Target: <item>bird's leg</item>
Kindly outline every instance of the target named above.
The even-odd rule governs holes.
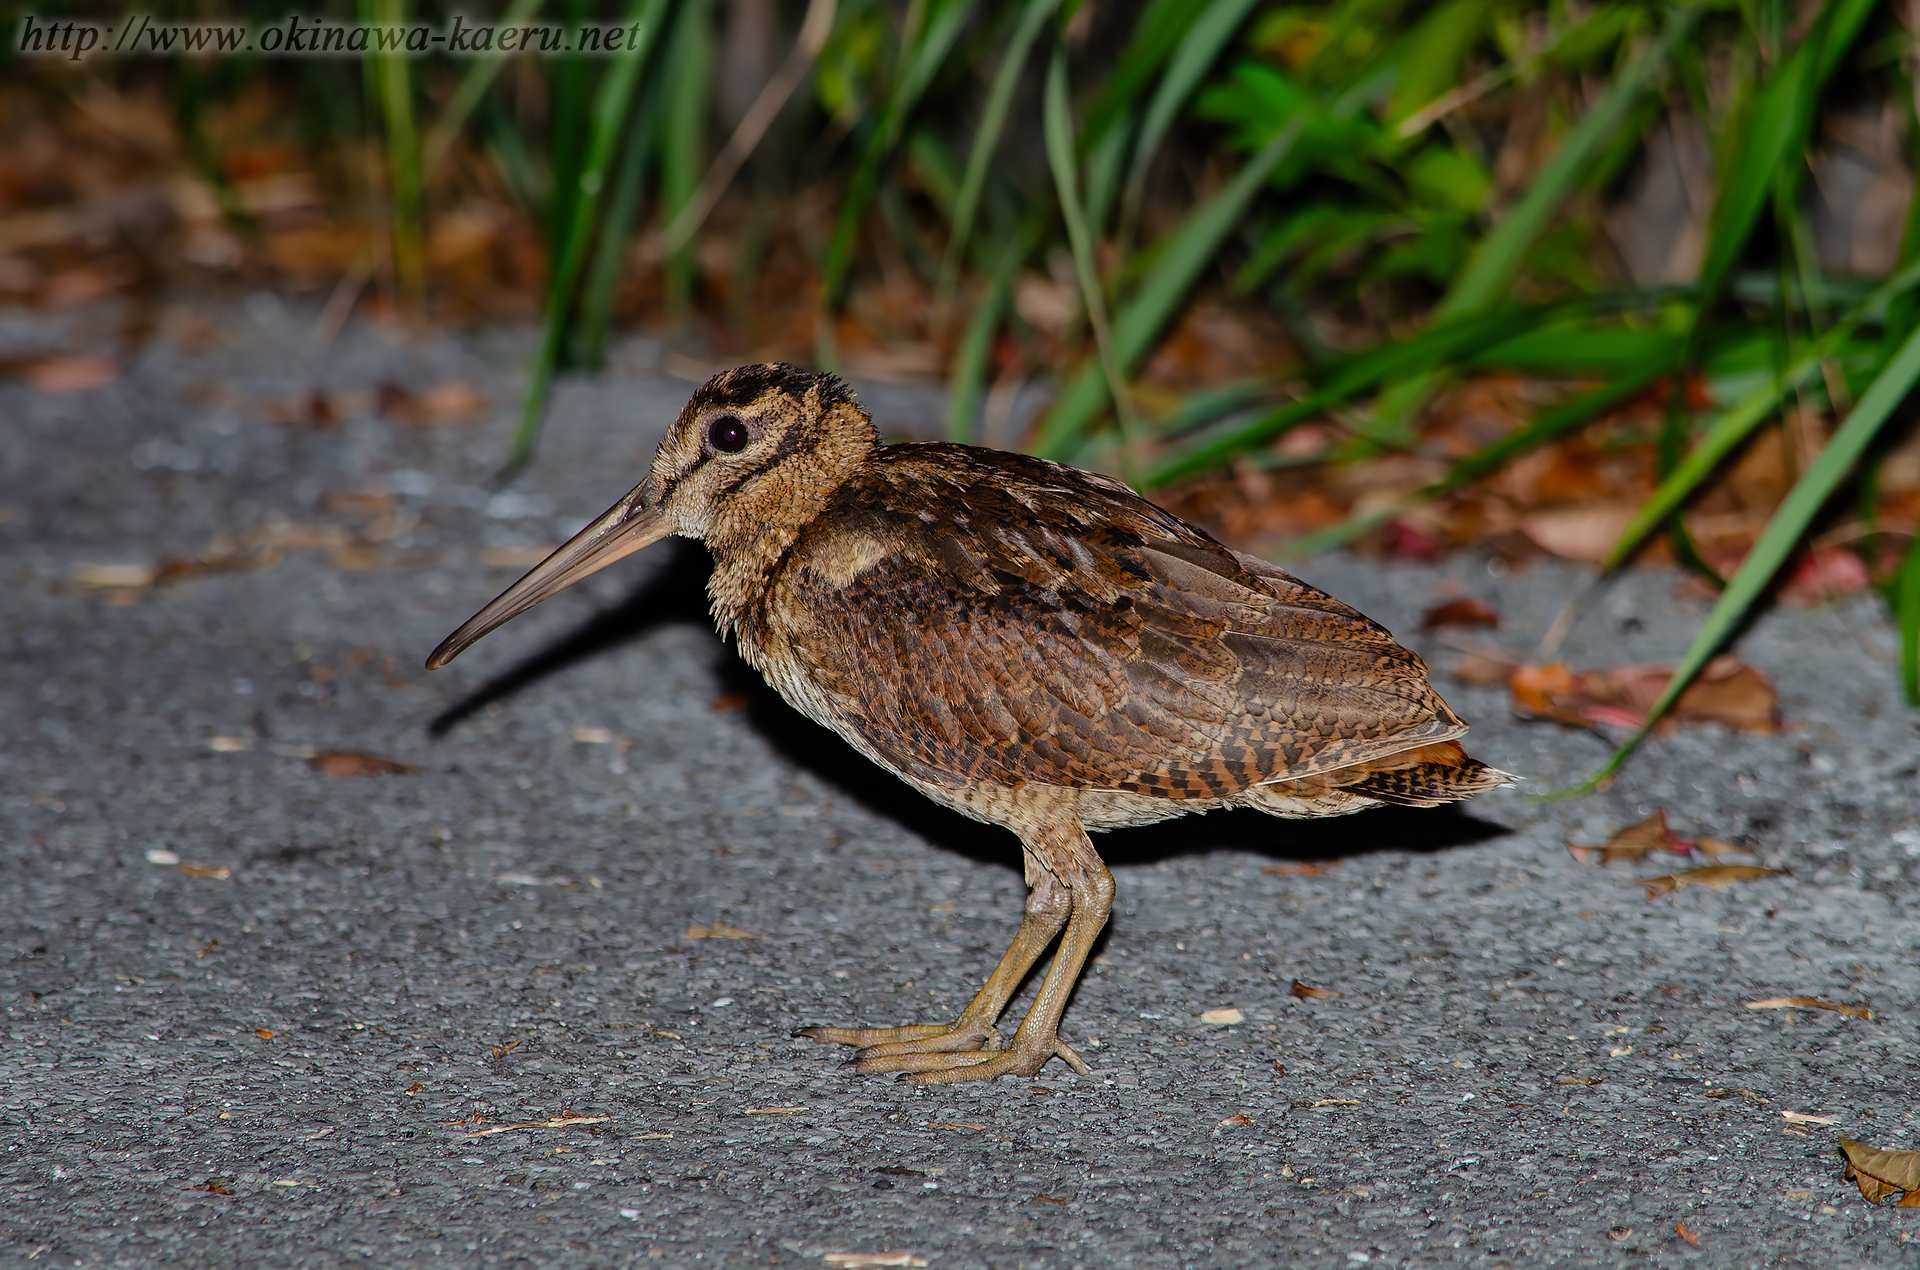
[[[952,1024],[881,1028],[809,1027],[794,1033],[818,1041],[862,1047],[861,1058],[883,1054],[976,1050],[990,1038],[998,1038],[992,1027],[1035,962],[1067,922],[1072,903],[1068,890],[1051,872],[1041,868],[1033,881],[1022,922],[1014,939],[981,990]]]
[[[903,1072],[902,1080],[914,1084],[954,1083],[987,1080],[1004,1074],[1033,1075],[1057,1054],[1077,1070],[1085,1070],[1085,1064],[1058,1039],[1058,1024],[1087,956],[1109,916],[1114,895],[1113,877],[1094,853],[1076,819],[1071,828],[1078,850],[1049,854],[1050,868],[1067,888],[1073,907],[1059,948],[1034,1003],[1011,1042],[998,1051],[862,1053],[851,1066],[862,1073]]]

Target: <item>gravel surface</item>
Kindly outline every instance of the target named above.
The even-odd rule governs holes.
[[[1836,1134],[1892,1149],[1920,1148],[1912,1097],[1920,885],[1916,713],[1897,701],[1890,631],[1874,601],[1767,615],[1740,646],[1780,687],[1789,729],[1769,739],[1699,729],[1652,743],[1612,789],[1580,801],[1527,802],[1590,771],[1606,753],[1598,737],[1510,721],[1503,692],[1454,683],[1451,651],[1417,635],[1418,613],[1453,586],[1500,607],[1499,645],[1526,654],[1589,575],[1549,564],[1501,577],[1476,557],[1423,568],[1332,557],[1302,571],[1420,647],[1482,758],[1530,781],[1453,811],[1381,812],[1311,825],[1221,814],[1098,838],[1120,884],[1115,916],[1064,1025],[1096,1071],[922,1091],[839,1071],[840,1053],[787,1039],[802,1024],[942,1020],[963,1004],[1013,932],[1024,891],[1014,839],[940,811],[783,706],[704,624],[702,553],[664,545],[565,594],[430,676],[423,655],[546,546],[627,491],[689,387],[646,341],[625,346],[607,378],[562,385],[537,466],[505,492],[491,488],[528,342],[523,332],[425,336],[354,324],[319,363],[307,311],[262,295],[171,309],[147,357],[111,387],[59,398],[0,383],[0,989],[4,989],[0,1259],[9,1265],[823,1265],[826,1254],[908,1252],[934,1267],[1698,1265],[1920,1266],[1913,1215],[1866,1207],[1843,1173]],[[1680,830],[1739,842],[1791,875],[1648,899],[1633,866],[1584,867],[1568,855],[1659,806]],[[1654,570],[1591,596],[1562,653],[1577,666],[1675,657],[1705,610]],[[382,381],[420,392],[458,378],[493,402],[477,423],[409,426],[371,414]],[[939,412],[927,390],[866,386],[883,428],[923,431]],[[247,563],[135,589],[92,585],[171,558]],[[309,760],[336,750],[377,754],[418,770],[336,778]],[[319,383],[338,394],[331,427],[270,421]],[[1743,1005],[1790,994],[1872,1006],[1874,1019]]]

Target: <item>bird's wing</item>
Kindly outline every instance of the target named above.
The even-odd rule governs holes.
[[[792,645],[810,681],[843,705],[833,712],[875,752],[914,776],[943,784],[1028,782],[1131,791],[1179,799],[1225,797],[1269,781],[1327,771],[1459,735],[1466,729],[1432,691],[1419,658],[1358,612],[1267,563],[1234,553],[1112,481],[1040,461],[943,446],[911,446],[881,452],[900,456],[822,517],[799,544],[784,584],[811,629]]]

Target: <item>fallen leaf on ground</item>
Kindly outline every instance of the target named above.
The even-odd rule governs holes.
[[[1564,558],[1593,563],[1602,561],[1631,523],[1638,509],[1630,504],[1594,503],[1531,513],[1522,518],[1517,526],[1521,533],[1544,550]]]
[[[1677,873],[1635,880],[1634,884],[1645,886],[1650,899],[1690,886],[1704,886],[1717,890],[1724,890],[1737,883],[1785,873],[1785,871],[1762,866],[1746,865],[1710,865]]]
[[[112,358],[55,358],[36,365],[26,373],[26,382],[37,392],[48,395],[61,395],[91,390],[112,382],[119,377],[119,367]]]
[[[1567,843],[1569,851],[1578,862],[1606,865],[1618,860],[1637,863],[1650,853],[1663,850],[1683,855],[1690,853],[1695,843],[1681,837],[1668,826],[1664,809],[1657,809],[1647,817],[1618,831],[1604,844],[1598,847]]]
[[[1465,655],[1453,668],[1453,677],[1460,682],[1475,686],[1507,685],[1521,668],[1520,663],[1502,654],[1486,652],[1477,652]]]
[[[202,1185],[184,1188],[185,1191],[204,1192],[219,1195],[232,1195],[232,1191],[217,1184],[212,1180]]]
[[[82,563],[73,569],[72,578],[81,586],[93,589],[120,588],[142,588],[153,584],[157,572],[152,565],[137,563]]]
[[[1780,1115],[1791,1124],[1815,1124],[1832,1126],[1840,1122],[1838,1118],[1817,1116],[1790,1110],[1781,1110]]]
[[[1238,1008],[1227,1007],[1207,1010],[1199,1015],[1199,1019],[1203,1024],[1218,1025],[1234,1025],[1244,1021],[1244,1014]]]
[[[1754,1091],[1740,1087],[1725,1087],[1704,1091],[1704,1096],[1714,1099],[1724,1099],[1737,1094],[1741,1096],[1752,1105],[1757,1106],[1763,1105],[1769,1100]]]
[[[1310,986],[1296,979],[1292,984],[1290,991],[1294,997],[1304,999],[1317,999],[1338,998],[1344,995],[1337,991]]]
[[[1674,668],[1662,666],[1627,666],[1577,673],[1563,663],[1519,667],[1508,680],[1515,715],[1523,719],[1551,721],[1589,729],[1637,729],[1668,684]],[[1716,723],[1744,733],[1771,735],[1778,731],[1778,696],[1770,682],[1757,670],[1728,654],[1710,661],[1661,720],[1656,730],[1665,733],[1681,726]]]
[[[271,1039],[276,1035],[274,1031],[262,1028],[253,1030],[255,1035],[264,1039]]]
[[[743,1109],[742,1114],[751,1115],[781,1115],[790,1116],[806,1110],[805,1106],[791,1106],[789,1107],[768,1107]]]
[[[1337,1106],[1357,1106],[1362,1105],[1359,1100],[1351,1099],[1317,1099],[1310,1104],[1314,1108]]]
[[[1876,1203],[1889,1194],[1906,1192],[1897,1206],[1908,1207],[1920,1206],[1920,1151],[1882,1151],[1851,1139],[1840,1138],[1837,1144],[1847,1158],[1846,1177],[1856,1182],[1867,1202]]]
[[[251,742],[246,738],[242,737],[221,735],[208,738],[208,749],[213,752],[220,753],[229,753],[242,752],[251,748]]]
[[[684,936],[689,939],[715,938],[720,939],[761,939],[765,936],[749,932],[742,928],[720,921],[716,921],[710,926],[689,925]]]
[[[1424,614],[1421,621],[1421,630],[1429,632],[1443,628],[1456,627],[1472,628],[1477,627],[1498,628],[1500,620],[1497,610],[1479,600],[1469,597],[1459,597],[1431,607]]]
[[[577,1125],[600,1123],[610,1120],[610,1116],[582,1116],[565,1115],[552,1118],[544,1122],[534,1122],[494,1127],[461,1135],[466,1138],[481,1138],[514,1131],[569,1127]]]
[[[1252,1124],[1253,1120],[1242,1112],[1219,1121],[1219,1127],[1240,1126]]]
[[[179,872],[189,877],[214,880],[228,880],[231,876],[230,868],[224,865],[204,866],[182,864],[177,866]]]
[[[1871,584],[1871,575],[1865,563],[1857,553],[1844,546],[1815,548],[1799,556],[1782,590],[1781,597],[1785,603],[1810,607],[1866,590]]]
[[[315,754],[307,760],[314,769],[332,778],[347,778],[380,774],[417,774],[420,769],[416,766],[370,753],[351,751],[331,751]]]
[[[1835,1011],[1847,1016],[1871,1020],[1874,1016],[1869,1008],[1863,1006],[1832,1003],[1815,998],[1794,996],[1772,998],[1744,1003],[1746,1008],[1756,1010],[1801,1007]]]
[[[826,1264],[858,1270],[871,1267],[924,1267],[929,1264],[927,1260],[906,1251],[892,1251],[879,1253],[826,1253],[823,1258]]]
[[[502,546],[482,548],[477,554],[480,561],[491,567],[527,569],[535,566],[552,554],[553,548],[545,545],[526,546]]]
[[[447,381],[417,395],[396,384],[384,383],[379,388],[378,407],[380,415],[404,424],[429,425],[470,421],[486,413],[489,405],[487,398],[463,381]]]
[[[1676,1221],[1674,1227],[1676,1234],[1685,1240],[1691,1245],[1697,1246],[1700,1238],[1682,1222]]]
[[[1323,862],[1292,863],[1262,866],[1262,873],[1289,876],[1313,876],[1328,873],[1338,867],[1339,861]]]

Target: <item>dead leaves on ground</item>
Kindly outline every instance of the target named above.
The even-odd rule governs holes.
[[[1784,874],[1784,870],[1755,865],[1712,865],[1676,873],[1635,880],[1635,884],[1647,887],[1647,898],[1651,899],[1691,886],[1703,886],[1716,890],[1724,890],[1740,882]]]
[[[1888,1195],[1903,1194],[1896,1207],[1920,1207],[1920,1151],[1882,1151],[1849,1138],[1840,1138],[1837,1144],[1847,1159],[1846,1177],[1856,1182],[1868,1203],[1877,1203]]]
[[[1753,864],[1720,864],[1721,857],[1744,850],[1734,845],[1711,837],[1685,838],[1669,827],[1664,809],[1657,809],[1647,817],[1618,831],[1601,847],[1568,842],[1568,851],[1579,863],[1603,866],[1619,860],[1637,864],[1653,853],[1664,852],[1685,856],[1697,853],[1715,862],[1708,865],[1635,880],[1633,884],[1646,887],[1649,900],[1693,885],[1722,890],[1743,881],[1785,874],[1784,870]]]
[[[1296,998],[1305,999],[1330,999],[1339,998],[1344,995],[1338,991],[1311,986],[1297,979],[1292,982],[1290,994]]]
[[[1514,714],[1522,720],[1548,721],[1591,730],[1638,730],[1672,678],[1673,666],[1632,665],[1577,673],[1563,663],[1513,667],[1507,678]],[[1730,654],[1713,659],[1681,694],[1655,729],[1664,734],[1683,726],[1718,724],[1741,733],[1775,735],[1780,727],[1778,695],[1765,675]],[[1472,672],[1484,676],[1488,668],[1476,665]]]
[[[415,775],[420,770],[417,766],[370,753],[355,751],[329,751],[312,755],[307,761],[313,769],[332,778],[343,779],[374,775]]]
[[[765,937],[717,919],[710,926],[692,925],[685,930],[685,937],[689,939],[724,939],[757,940]]]
[[[1872,1020],[1874,1016],[1868,1007],[1827,1002],[1816,998],[1795,996],[1770,998],[1746,1003],[1746,1008],[1753,1010],[1796,1008],[1810,1008],[1834,1011],[1850,1017]]]

